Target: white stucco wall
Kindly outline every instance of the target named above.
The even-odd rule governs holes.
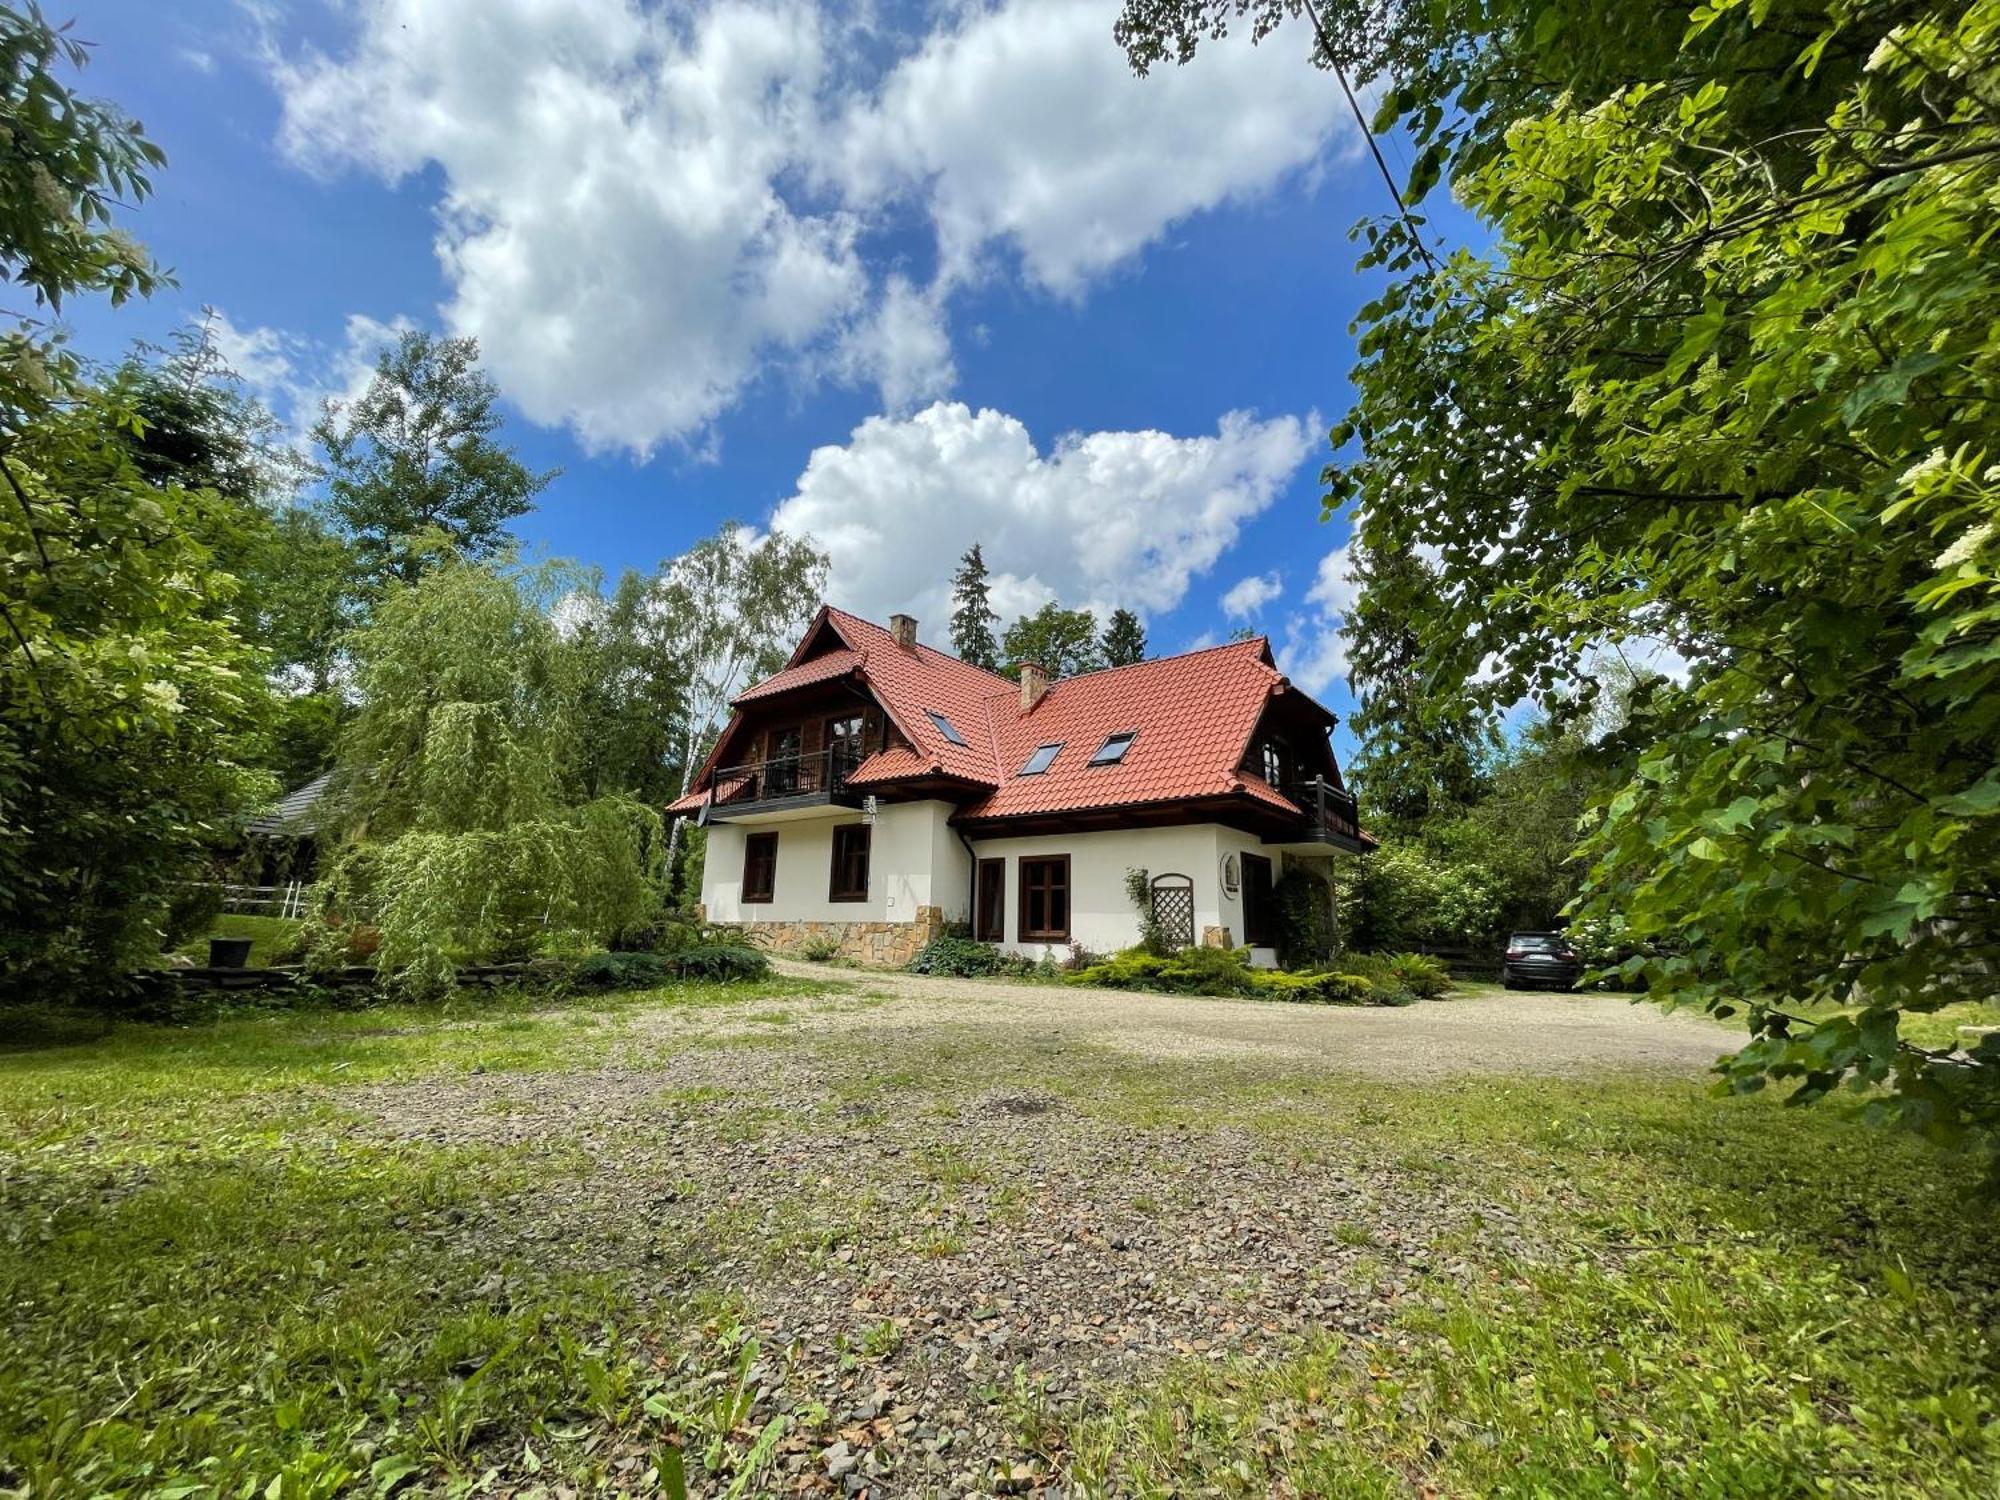
[[[938,801],[883,805],[878,812],[871,839],[869,890],[865,902],[829,901],[833,828],[864,821],[858,809],[828,809],[823,813],[760,824],[718,823],[708,827],[701,897],[711,921],[911,921],[923,905],[940,905],[949,921],[965,918],[969,877],[967,856],[947,822],[952,806]],[[754,831],[778,834],[773,901],[745,905],[741,899],[745,838]]]
[[[1241,909],[1229,916],[1221,888],[1220,861],[1224,838],[1243,841],[1228,847],[1258,847],[1255,839],[1209,823],[1170,827],[974,840],[977,857],[1007,859],[1005,950],[1038,958],[1046,952],[1063,953],[1067,945],[1017,941],[1020,858],[1064,854],[1070,855],[1071,940],[1095,952],[1111,952],[1134,944],[1139,936],[1137,915],[1124,887],[1127,869],[1143,868],[1153,877],[1171,873],[1189,876],[1194,885],[1196,941],[1207,926],[1228,925],[1234,942],[1241,942]]]

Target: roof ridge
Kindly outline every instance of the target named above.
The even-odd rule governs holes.
[[[1134,669],[1185,660],[1195,656],[1261,644],[1268,651],[1270,643],[1269,636],[1260,633],[1249,637],[1217,643],[1166,656],[1150,657],[1137,662],[1099,668],[1056,679],[1050,685],[1051,692],[1057,686]]]
[[[918,651],[929,653],[943,662],[981,675],[998,683],[1011,685],[1011,680],[1000,673],[967,661],[930,643],[918,641],[915,646]],[[884,635],[892,635],[888,627],[853,612],[828,603],[823,606],[829,613],[842,616]]]

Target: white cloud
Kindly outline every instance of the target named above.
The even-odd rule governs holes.
[[[952,288],[1016,255],[1029,282],[1067,297],[1136,255],[1180,218],[1264,191],[1320,160],[1340,129],[1336,90],[1292,48],[1220,48],[1199,67],[1131,77],[1097,0],[1003,0],[991,10],[955,11],[929,35],[886,39],[856,22],[851,33],[801,0],[697,0],[693,7],[649,7],[630,0],[353,0],[350,35],[330,54],[266,42],[266,64],[283,98],[282,145],[304,166],[439,183],[437,255],[450,289],[443,321],[480,339],[485,365],[531,420],[569,426],[586,445],[645,453],[662,440],[701,446],[717,418],[767,376],[876,382],[891,411],[943,394],[954,380],[947,303]],[[937,239],[939,273],[926,286],[863,253],[916,212]]]
[[[1283,592],[1281,579],[1276,570],[1266,574],[1245,577],[1223,594],[1220,601],[1225,614],[1233,618],[1246,618],[1257,613],[1267,604],[1278,598]]]
[[[959,554],[977,540],[990,567],[993,604],[1004,623],[1054,597],[1071,607],[1130,607],[1142,613],[1169,611],[1233,544],[1245,523],[1268,507],[1306,458],[1318,426],[1317,415],[1258,420],[1242,412],[1224,416],[1213,436],[1177,437],[1154,430],[1065,436],[1043,455],[1021,422],[1004,413],[939,402],[906,418],[873,417],[854,430],[847,444],[816,449],[791,496],[773,511],[771,526],[815,538],[832,558],[831,596],[844,606],[875,618],[906,610],[927,623],[926,639],[941,640],[949,613],[949,580]]]
[[[1295,51],[1283,45],[1219,47],[1203,53],[1200,67],[1163,69],[1138,80],[1110,36],[1109,13],[1093,0],[1010,0],[994,8],[966,11],[893,69],[874,98],[851,111],[835,169],[853,196],[866,200],[900,188],[922,197],[936,228],[944,280],[966,280],[997,242],[1012,246],[1033,283],[1067,297],[1152,242],[1174,221],[1217,204],[1254,195],[1319,157],[1342,122],[1340,94]]]
[[[1344,543],[1323,556],[1305,600],[1309,608],[1292,612],[1287,619],[1283,640],[1276,650],[1279,667],[1309,693],[1318,695],[1347,674],[1348,656],[1344,630],[1345,618],[1358,598],[1359,586],[1353,576],[1351,543]]]
[[[359,398],[372,379],[377,355],[412,324],[404,317],[386,323],[359,313],[347,317],[340,342],[332,347],[287,331],[265,326],[238,328],[222,309],[208,309],[205,315],[216,350],[252,393],[264,402],[304,447],[306,434],[328,400],[345,403]]]

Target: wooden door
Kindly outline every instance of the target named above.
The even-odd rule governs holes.
[[[977,866],[975,934],[979,941],[998,942],[1004,941],[1006,880],[1004,859],[980,859]]]
[[[1272,861],[1266,857],[1247,853],[1242,856],[1243,875],[1244,941],[1249,946],[1270,946],[1275,942]]]

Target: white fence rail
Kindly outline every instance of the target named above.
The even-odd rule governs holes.
[[[223,898],[222,908],[224,912],[300,918],[312,899],[312,887],[304,882],[293,881],[280,885],[262,886],[224,883],[221,887]]]

